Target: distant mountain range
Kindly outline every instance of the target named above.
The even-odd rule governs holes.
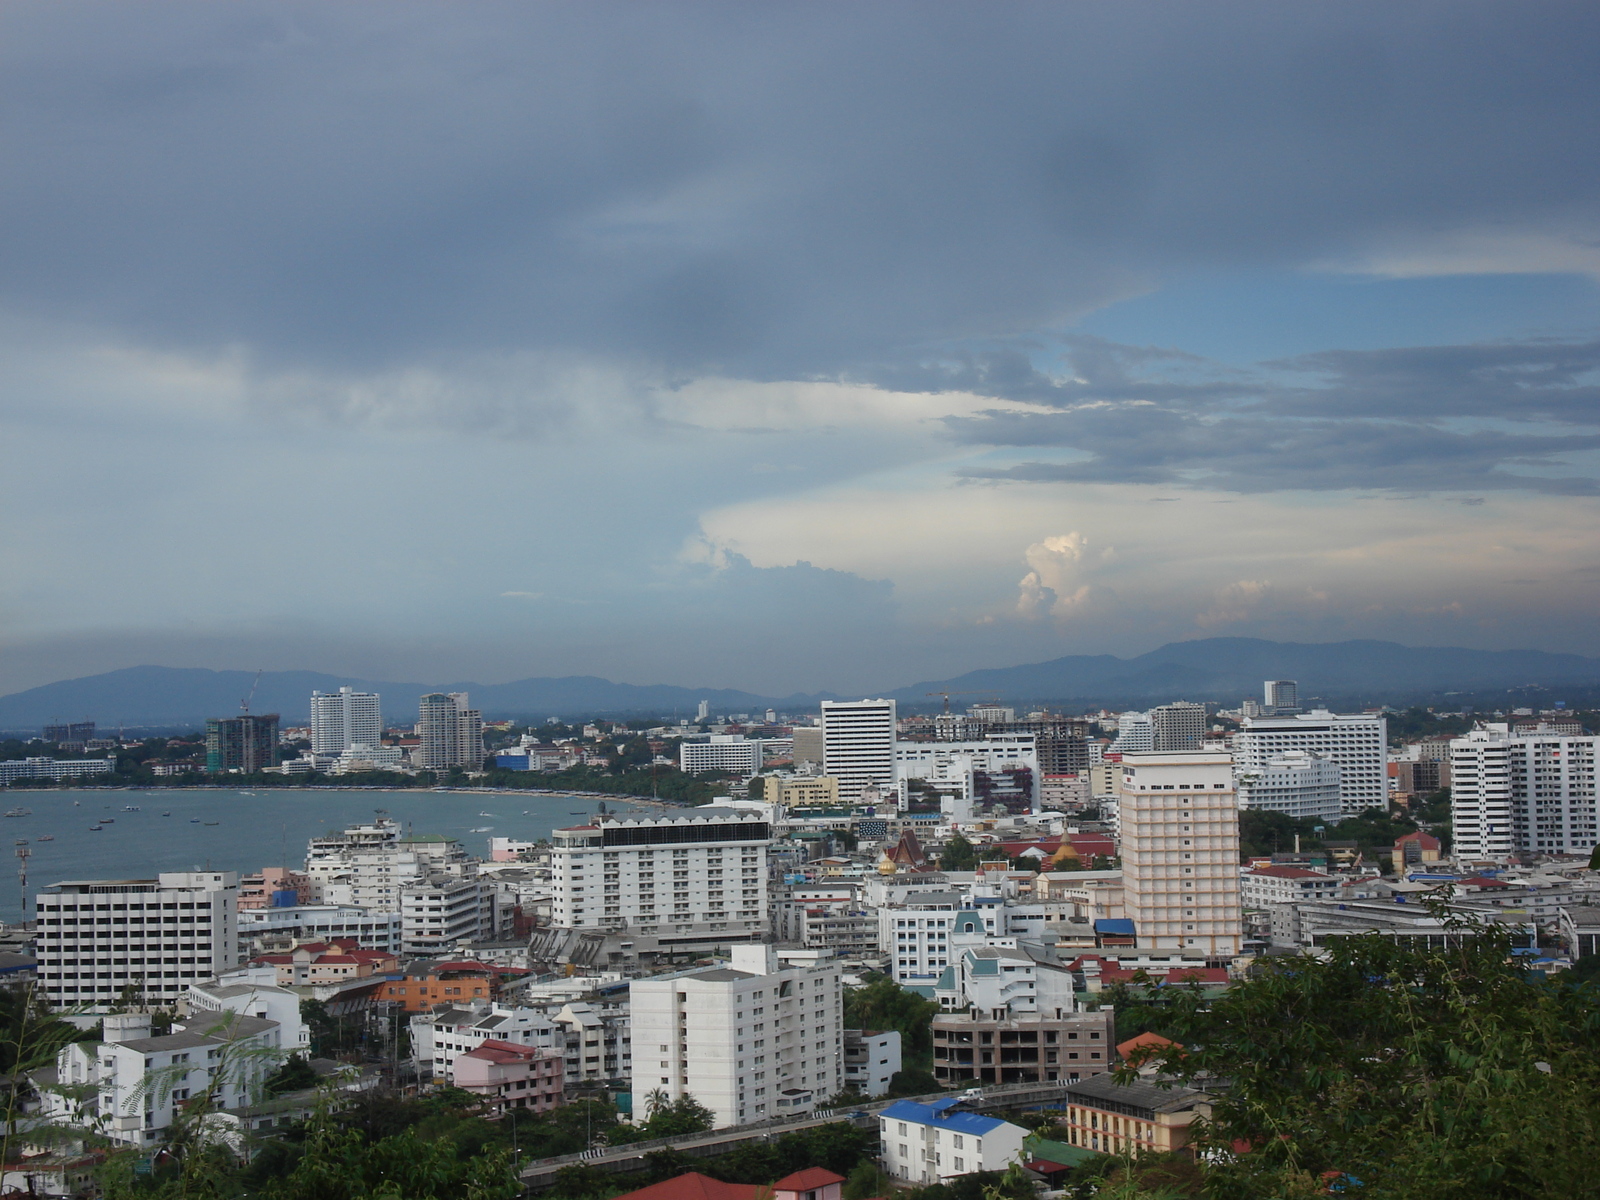
[[[1108,655],[1069,656],[1042,663],[983,670],[877,693],[916,707],[932,706],[928,692],[958,692],[954,707],[987,697],[1011,704],[1146,704],[1178,699],[1233,701],[1259,695],[1263,679],[1298,679],[1302,697],[1361,698],[1373,704],[1452,692],[1486,692],[1517,688],[1600,688],[1600,659],[1528,650],[1482,651],[1459,648],[1416,648],[1376,641],[1301,644],[1239,638],[1214,638],[1170,644],[1127,660]],[[399,721],[416,712],[418,697],[431,691],[466,691],[487,717],[541,720],[551,716],[633,715],[692,716],[702,699],[717,713],[809,709],[833,694],[764,697],[737,690],[621,684],[590,676],[542,677],[492,685],[470,683],[421,684],[366,680],[307,671],[264,672],[250,705],[254,712],[279,712],[288,725],[308,722],[310,692],[349,686],[382,694],[385,717]],[[209,717],[236,714],[255,677],[254,672],[144,666],[49,684],[0,697],[0,731],[35,732],[46,722],[93,719],[103,726],[196,726]]]

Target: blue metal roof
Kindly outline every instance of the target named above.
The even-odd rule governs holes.
[[[1136,935],[1135,922],[1131,919],[1100,918],[1094,921],[1094,932],[1118,935]]]
[[[898,1101],[881,1111],[880,1116],[889,1120],[912,1122],[927,1126],[937,1126],[980,1137],[1005,1124],[1001,1119],[961,1110],[952,1110],[952,1106],[959,1103],[959,1098],[948,1098],[927,1105],[907,1100]]]

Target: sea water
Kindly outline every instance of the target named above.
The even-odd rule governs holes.
[[[30,816],[0,818],[0,851],[22,839],[28,843],[26,912],[21,887],[14,874],[7,887],[5,869],[0,863],[0,919],[10,922],[33,917],[33,894],[61,880],[153,878],[158,872],[207,869],[252,873],[268,866],[303,867],[309,838],[373,819],[381,809],[412,833],[445,835],[460,840],[468,853],[488,859],[490,838],[544,839],[555,828],[580,824],[597,810],[598,798],[504,792],[281,789],[0,789],[0,811],[29,809]],[[625,800],[605,800],[608,811],[628,811]],[[93,833],[90,828],[108,817],[112,821]]]

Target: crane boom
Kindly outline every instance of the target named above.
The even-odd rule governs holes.
[[[258,670],[248,693],[241,701],[241,713],[248,715],[250,710],[250,705],[258,685],[263,672],[262,670]]]

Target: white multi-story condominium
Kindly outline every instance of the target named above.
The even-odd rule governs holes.
[[[825,959],[813,965],[782,966],[773,947],[761,944],[733,945],[730,965],[634,980],[629,988],[633,1045],[632,1091],[642,1099],[661,1092],[671,1102],[690,1095],[713,1112],[717,1128],[803,1113],[843,1088],[841,967]]]
[[[1245,717],[1233,740],[1234,754],[1242,774],[1263,770],[1272,760],[1291,750],[1305,751],[1332,760],[1340,769],[1340,799],[1343,815],[1352,815],[1369,808],[1388,809],[1386,720],[1379,714],[1337,714],[1321,709],[1285,717]]]
[[[189,1013],[185,1023],[190,1032],[209,1034],[218,1023],[239,1015],[277,1023],[276,1045],[287,1052],[309,1053],[310,1031],[302,1016],[300,1005],[304,997],[290,988],[254,981],[238,981],[238,972],[221,979],[192,985],[185,993],[183,1002]]]
[[[64,881],[36,895],[37,928],[35,938],[38,978],[45,998],[55,1006],[108,1006],[129,989],[150,1004],[171,1003],[196,980],[206,980],[233,967],[237,960],[237,874],[230,872],[163,872],[153,879]]]
[[[349,826],[340,832],[309,840],[306,867],[319,903],[362,907],[385,912],[400,912],[400,888],[404,884],[436,876],[472,877],[478,867],[456,840],[439,835],[406,835],[398,822],[384,815],[372,821]]]
[[[1263,697],[1262,712],[1267,715],[1291,715],[1299,711],[1297,682],[1293,680],[1266,680],[1263,685]]]
[[[1238,809],[1231,756],[1225,752],[1199,751],[1180,753],[1124,754],[1118,794],[1125,910],[1134,923],[1140,949],[1177,949],[1223,959],[1240,953],[1242,938],[1240,898]]]
[[[461,943],[492,939],[495,928],[495,890],[482,879],[475,877],[432,876],[403,883],[399,890],[402,925],[401,949],[403,953],[424,955],[441,953]]]
[[[873,784],[886,791],[892,790],[896,780],[897,709],[895,701],[879,699],[854,702],[821,702],[824,773],[837,779],[841,801],[850,804],[859,802],[864,789]]]
[[[1279,812],[1297,819],[1306,818],[1336,821],[1343,815],[1340,794],[1341,768],[1332,760],[1317,754],[1291,750],[1270,759],[1258,769],[1239,769],[1236,780],[1239,807],[1243,809]]]
[[[846,1086],[868,1097],[885,1096],[891,1086],[893,1077],[902,1069],[901,1035],[897,1030],[845,1030],[843,1034],[844,1074]]]
[[[452,1008],[414,1015],[410,1021],[410,1039],[420,1075],[452,1084],[454,1063],[457,1058],[490,1040],[543,1049],[560,1049],[564,1043],[555,1020],[540,1009],[492,1003],[465,1008]]]
[[[1307,901],[1336,899],[1349,892],[1350,881],[1305,868],[1286,865],[1274,865],[1245,871],[1241,877],[1242,901],[1247,906],[1284,905]]]
[[[1153,749],[1158,752],[1185,751],[1199,749],[1207,730],[1207,717],[1204,705],[1181,701],[1151,709],[1149,713],[1153,737]]]
[[[339,754],[358,744],[373,747],[380,746],[382,738],[382,723],[379,694],[359,692],[350,687],[342,687],[335,694],[313,691],[311,699],[311,739],[313,754]]]
[[[659,937],[662,945],[689,947],[759,939],[768,928],[767,852],[772,836],[771,825],[762,811],[707,806],[659,817],[607,816],[590,825],[553,831],[551,924],[565,928],[626,929]]]
[[[1513,732],[1505,723],[1490,723],[1451,742],[1453,852],[1458,858],[1501,860],[1515,853],[1588,854],[1600,838],[1600,804],[1596,788],[1596,752],[1600,737],[1557,735],[1546,731]]]
[[[46,1121],[93,1127],[115,1142],[139,1147],[160,1141],[174,1123],[176,1113],[209,1091],[211,1108],[233,1109],[261,1101],[265,1081],[296,1047],[285,1045],[277,1021],[226,1013],[206,1013],[165,1035],[151,1037],[151,1015],[147,1013],[107,1014],[101,1042],[71,1043],[57,1052],[56,1071],[61,1088],[43,1094],[42,1111]]]
[[[948,784],[952,797],[970,802],[973,798],[975,773],[981,772],[993,778],[1007,772],[1026,771],[1029,783],[1031,808],[1038,807],[1040,770],[1036,738],[1033,734],[994,733],[969,741],[897,742],[894,751],[897,784],[914,779],[927,781],[943,792]]]
[[[895,1180],[918,1185],[936,1184],[953,1177],[981,1171],[1004,1171],[1011,1163],[1022,1161],[1025,1129],[1000,1119],[957,1108],[962,1098],[953,1095],[926,1104],[900,1099],[878,1114],[882,1142],[880,1162]]]
[[[1149,712],[1124,712],[1117,719],[1117,735],[1110,747],[1115,752],[1149,752],[1155,750],[1155,725]]]
[[[794,743],[788,739],[752,739],[742,735],[712,734],[707,741],[693,740],[680,743],[680,768],[687,773],[716,770],[747,776],[762,771],[766,761],[790,757]]]
[[[325,905],[301,905],[241,910],[238,917],[239,958],[243,960],[256,954],[302,942],[353,938],[362,948],[399,953],[401,947],[401,917],[398,911],[377,911],[355,906]]]
[[[419,744],[412,759],[419,768],[434,770],[462,767],[477,770],[485,760],[481,712],[470,707],[467,693],[431,693],[421,697],[417,730]]]
[[[22,779],[48,779],[55,780],[113,773],[116,768],[116,757],[89,759],[55,759],[47,757],[30,757],[25,759],[0,762],[0,786]]]

